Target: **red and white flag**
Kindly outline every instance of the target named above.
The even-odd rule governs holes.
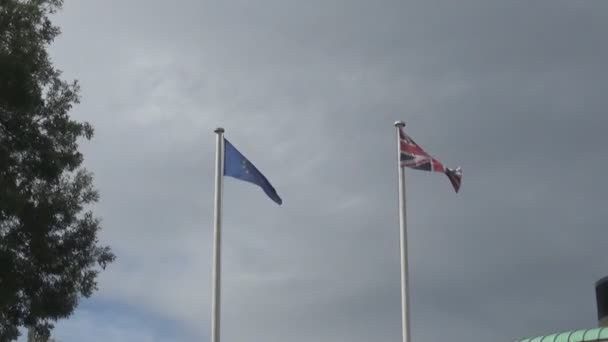
[[[403,127],[399,127],[400,143],[400,161],[401,167],[407,167],[419,170],[440,172],[445,173],[453,186],[456,192],[458,192],[461,186],[462,172],[461,168],[452,169],[444,167],[442,163],[428,154],[405,133]]]

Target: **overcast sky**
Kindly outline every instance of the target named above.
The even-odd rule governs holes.
[[[216,1],[186,0],[68,1],[54,20],[64,31],[52,47],[52,57],[67,79],[78,79],[82,86],[82,103],[71,112],[76,119],[90,121],[97,131],[93,140],[82,144],[87,166],[93,173],[102,197],[94,212],[103,219],[102,243],[111,245],[118,258],[100,277],[100,289],[54,332],[62,342],[99,341],[209,341],[210,324],[214,128],[225,127],[226,137],[265,174],[285,201],[280,208],[252,184],[227,178],[225,185],[222,341],[263,342],[400,341],[399,243],[394,120],[406,120],[408,134],[446,165],[464,167],[462,192],[455,195],[446,176],[418,171],[407,171],[412,341],[503,341],[596,325],[594,282],[608,273],[607,176],[606,129],[608,125],[608,1],[487,1],[402,1],[322,0]]]

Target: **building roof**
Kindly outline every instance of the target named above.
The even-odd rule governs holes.
[[[597,328],[581,330],[577,330],[543,336],[540,336],[531,338],[527,338],[515,341],[516,342],[580,342],[603,341],[608,341],[608,327],[601,328]]]

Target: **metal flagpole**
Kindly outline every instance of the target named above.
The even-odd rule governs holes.
[[[401,272],[401,293],[402,315],[402,342],[410,342],[410,312],[409,308],[408,273],[407,229],[406,212],[405,173],[404,167],[401,166],[401,147],[400,130],[405,127],[405,123],[400,121],[395,122],[397,141],[397,159],[399,182],[399,213],[400,235]]]
[[[221,235],[222,213],[223,182],[224,166],[224,140],[223,136],[224,128],[218,128],[214,131],[217,135],[216,140],[216,158],[215,181],[214,216],[214,229],[213,252],[213,268],[212,277],[213,281],[212,290],[212,305],[211,328],[211,342],[220,342],[220,304],[221,282]]]

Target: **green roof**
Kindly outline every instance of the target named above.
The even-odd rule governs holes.
[[[553,334],[545,336],[540,336],[531,338],[527,338],[515,341],[516,342],[585,342],[605,340],[608,341],[608,327],[601,328],[595,328],[591,329],[570,331],[557,334]]]

